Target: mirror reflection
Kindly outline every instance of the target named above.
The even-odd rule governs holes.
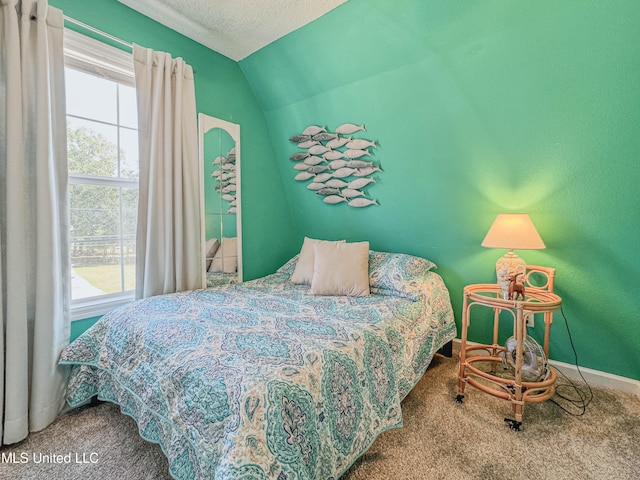
[[[240,219],[240,188],[239,125],[230,123],[200,113],[200,126],[201,164],[203,168],[204,240],[205,275],[207,288],[230,284],[242,281]]]

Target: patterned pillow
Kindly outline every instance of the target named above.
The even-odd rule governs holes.
[[[423,258],[405,254],[370,251],[369,256],[369,273],[371,293],[403,297],[417,302],[419,287],[425,274],[437,266],[432,262]]]
[[[294,272],[299,256],[299,254],[297,254],[289,260],[275,272],[281,274],[286,274],[289,276]]]

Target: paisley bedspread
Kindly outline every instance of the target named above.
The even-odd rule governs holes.
[[[310,296],[307,287],[288,283],[292,267],[290,262],[273,275],[241,284],[153,297],[137,301],[106,315],[62,352],[60,363],[73,365],[66,398],[71,406],[81,405],[94,396],[117,404],[137,422],[141,436],[160,445],[170,462],[170,474],[177,479],[337,479],[387,429],[403,426],[400,402],[422,376],[436,351],[456,334],[448,292],[440,276],[407,258],[384,267],[389,258],[372,251],[370,270],[372,291],[371,297]]]

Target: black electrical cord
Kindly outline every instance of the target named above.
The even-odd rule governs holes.
[[[556,369],[564,378],[569,384],[556,385],[556,394],[555,396],[567,402],[568,406],[563,406],[553,398],[549,399],[565,412],[575,416],[581,416],[585,414],[587,407],[593,399],[593,393],[591,388],[582,373],[579,366],[577,353],[565,314],[561,306],[560,310],[564,319],[570,343],[574,356],[575,365],[578,372],[588,391],[585,391],[577,385],[562,372]],[[571,392],[578,396],[573,395],[569,396],[565,394],[560,393],[560,388],[567,389]],[[577,408],[577,414],[575,410]]]

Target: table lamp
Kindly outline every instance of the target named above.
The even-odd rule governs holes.
[[[502,299],[508,299],[510,277],[515,278],[526,271],[526,262],[514,253],[514,249],[544,249],[545,245],[528,215],[521,213],[499,214],[488,231],[481,245],[490,248],[501,248],[509,250],[506,254],[498,259],[496,266],[497,281],[501,289],[501,295]]]

